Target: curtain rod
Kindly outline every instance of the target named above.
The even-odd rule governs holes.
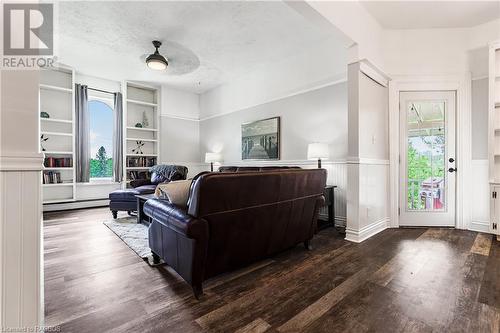
[[[104,93],[113,94],[115,93],[113,92],[108,91],[95,88],[87,87],[87,89],[100,92]]]

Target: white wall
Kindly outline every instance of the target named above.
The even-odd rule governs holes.
[[[471,98],[472,108],[471,112],[472,120],[472,160],[484,160],[488,159],[488,78],[483,79],[475,80],[472,81],[472,94]]]
[[[244,76],[209,91],[200,96],[200,116],[202,120],[218,115],[225,114],[259,105],[299,93],[327,85],[346,78],[347,50],[331,41],[325,41],[320,52],[313,52],[306,50],[296,55],[292,55],[285,59],[280,59],[270,64],[255,68]]]
[[[241,161],[241,124],[262,119],[279,116],[281,117],[281,160],[306,160],[308,142],[326,142],[330,144],[330,157],[334,160],[347,158],[347,84],[344,82],[330,86],[263,104],[206,120],[200,121],[200,141],[202,157],[207,152],[222,152],[226,164]]]
[[[175,163],[187,166],[189,170],[188,176],[191,177],[206,169],[205,165],[200,163],[200,150],[199,119],[200,115],[199,100],[199,95],[179,90],[163,85],[161,89],[160,140],[160,153],[161,163]]]
[[[327,142],[330,146],[330,160],[323,163],[323,167],[328,171],[328,183],[337,185],[336,198],[336,215],[339,220],[345,219],[345,194],[347,178],[346,169],[347,145],[347,82],[342,82],[336,84],[244,109],[231,113],[200,121],[200,147],[201,158],[207,152],[222,152],[224,160],[223,165],[296,165],[306,168],[316,168],[316,161],[307,161],[307,144],[313,142]],[[277,161],[241,161],[241,124],[275,116],[281,116],[281,159]]]

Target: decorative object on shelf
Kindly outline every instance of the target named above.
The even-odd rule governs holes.
[[[137,128],[143,128],[143,127],[142,123],[136,123],[135,126]]]
[[[43,111],[41,112],[40,113],[40,117],[43,118],[48,118],[46,119],[50,118],[50,116],[47,112]]]
[[[145,143],[142,141],[138,140],[137,142],[136,140],[137,147],[133,149],[132,148],[132,153],[137,154],[143,154],[142,147],[144,147]]]
[[[143,128],[147,128],[149,126],[149,122],[145,111],[143,111],[142,118],[142,126]]]
[[[216,153],[208,152],[205,155],[205,163],[210,163],[211,172],[213,172],[213,163],[221,162],[222,161],[222,157],[220,153]]]
[[[308,145],[307,158],[309,160],[317,160],[318,162],[318,168],[321,168],[321,160],[324,159],[328,159],[329,157],[329,151],[328,144],[324,143],[311,143]]]
[[[241,125],[242,141],[242,160],[278,160],[280,157],[280,117],[272,117],[274,118],[265,119]]]
[[[47,140],[48,142],[49,137],[46,137],[43,133],[40,137],[40,146],[42,151],[46,151],[46,150],[43,145],[43,142],[44,144]]]
[[[158,50],[162,43],[156,40],[152,42],[155,48],[156,49],[154,53],[149,55],[146,60],[146,63],[149,68],[156,70],[163,70],[167,69],[168,65],[168,63],[167,59],[160,54]]]

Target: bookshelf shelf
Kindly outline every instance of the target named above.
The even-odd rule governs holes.
[[[160,94],[158,88],[132,82],[124,82],[124,130],[125,134],[123,152],[124,150],[124,163],[125,177],[124,186],[128,186],[130,180],[143,177],[148,172],[150,167],[158,163],[161,142],[159,138],[160,121],[159,108],[160,103],[159,98]],[[143,144],[141,148],[144,154],[137,154],[138,149],[137,141],[141,141]],[[140,124],[144,127],[135,127],[135,124]]]
[[[72,137],[73,135],[72,133],[58,132],[50,132],[42,131],[41,134],[48,135],[61,136],[65,136]]]
[[[125,127],[129,130],[146,131],[154,132],[158,132],[158,129],[154,128],[148,128],[132,127]]]
[[[152,142],[158,142],[158,139],[153,139],[137,138],[127,138],[128,141],[135,141]]]
[[[74,122],[71,120],[62,119],[46,118],[42,118],[41,116],[40,120],[41,122],[58,123],[71,124]]]
[[[155,154],[128,154],[125,156],[130,157],[156,157],[159,155]]]
[[[73,167],[44,167],[44,170],[47,171],[69,171],[73,170]]]
[[[41,152],[45,155],[44,168],[42,174],[42,185],[43,205],[75,201],[76,195],[74,159],[75,144],[74,135],[74,101],[73,97],[74,75],[74,69],[63,67],[41,70],[40,79],[39,111],[49,112],[50,118],[39,117],[40,125],[40,134],[50,138],[42,144],[47,150]]]
[[[43,187],[53,187],[70,186],[74,186],[74,183],[72,182],[70,183],[55,183],[43,184]]]
[[[155,103],[153,103],[137,100],[131,99],[127,99],[127,102],[130,103],[139,105],[144,106],[156,107],[159,106]]]
[[[72,93],[73,90],[71,88],[67,88],[54,85],[42,84],[39,85],[40,89],[47,90],[59,91],[61,92]]]

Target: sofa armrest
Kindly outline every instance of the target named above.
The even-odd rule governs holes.
[[[146,201],[144,205],[144,213],[157,222],[169,228],[190,238],[196,238],[205,236],[204,231],[205,227],[200,227],[201,224],[206,224],[206,221],[198,219],[187,214],[185,210],[171,203],[165,199],[153,198]],[[198,229],[204,229],[201,231]]]
[[[130,182],[130,185],[134,188],[135,188],[146,185],[152,185],[151,180],[149,179],[135,179]]]

